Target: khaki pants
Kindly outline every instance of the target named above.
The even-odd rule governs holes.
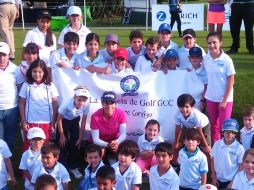
[[[13,58],[15,57],[15,49],[14,40],[13,27],[16,16],[16,10],[17,12],[16,5],[14,4],[9,4],[8,3],[0,5],[0,31],[2,39],[5,42],[9,45],[10,49],[10,57]]]

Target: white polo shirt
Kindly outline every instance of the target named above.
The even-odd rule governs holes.
[[[68,171],[66,169],[61,163],[57,162],[52,171],[48,172],[47,172],[43,166],[44,165],[37,166],[33,174],[31,181],[34,185],[35,183],[37,178],[42,175],[45,174],[52,175],[50,176],[54,177],[57,183],[57,190],[62,190],[64,189],[63,186],[64,183],[68,183],[70,180],[71,182],[70,177]]]
[[[16,65],[9,61],[8,65],[5,70],[0,69],[0,110],[4,110],[13,108],[18,106],[18,91],[16,83],[17,75],[16,76],[17,72],[18,69]]]
[[[87,177],[91,176],[91,178],[96,178],[96,174],[99,168],[100,168],[105,165],[104,164],[101,160],[97,168],[96,167],[96,171],[92,172],[91,173],[90,175],[90,169],[89,171],[90,166],[88,165],[85,170],[85,172],[84,179],[89,178]]]
[[[6,142],[1,139],[0,140],[0,169],[1,167],[0,172],[0,189],[1,189],[6,186],[7,186],[7,171],[6,166],[4,160],[5,158],[9,158],[13,155],[12,154],[9,149],[8,144],[7,146]]]
[[[142,47],[139,53],[138,54],[134,53],[131,47],[126,48],[128,52],[128,63],[130,63],[130,64],[134,70],[136,62],[139,57],[140,56],[145,54],[146,53],[146,49],[145,46],[142,46]]]
[[[179,165],[180,163],[180,171],[179,175],[180,181],[180,186],[186,188],[198,189],[200,187],[201,183],[201,175],[205,173],[208,173],[208,165],[207,158],[203,152],[197,147],[197,150],[191,155],[188,153],[186,147],[185,147],[180,150],[178,160]]]
[[[140,151],[141,152],[147,150],[155,150],[156,145],[160,143],[160,142],[164,142],[163,138],[162,137],[158,135],[153,139],[150,142],[145,139],[145,135],[146,137],[145,133],[139,137],[138,140],[138,144]]]
[[[245,171],[241,171],[237,173],[234,178],[233,183],[231,188],[234,190],[254,190],[254,178],[253,178],[250,180],[249,181],[246,175],[246,172]]]
[[[16,82],[17,84],[21,84],[25,82],[26,80],[26,73],[30,65],[25,61],[22,61],[20,65],[18,67],[16,75]]]
[[[74,33],[77,33],[79,37],[79,45],[76,52],[79,53],[81,53],[85,51],[86,50],[85,41],[86,43],[86,38],[87,34],[91,33],[91,32],[87,27],[82,24],[81,23],[81,28],[76,32]],[[58,44],[63,45],[64,45],[64,35],[68,32],[74,32],[73,29],[69,26],[71,25],[67,25],[61,32],[61,33],[58,39]]]
[[[254,127],[251,128],[251,130],[247,130],[244,126],[240,131],[240,141],[242,144],[245,150],[249,149],[251,145],[253,134],[254,136]]]
[[[156,165],[150,168],[149,176],[149,180],[150,188],[152,190],[179,190],[179,178],[178,176],[172,167],[171,165],[170,168],[166,173],[161,176],[159,175],[158,170],[158,165]]]
[[[125,171],[123,175],[120,173],[119,166],[119,162],[117,162],[111,166],[114,168],[116,175],[116,183],[115,188],[120,190],[130,190],[132,189],[132,185],[136,184],[137,185],[143,184],[142,183],[142,174],[141,170],[138,165],[134,162],[132,162],[128,169]]]
[[[114,57],[110,55],[109,54],[106,48],[103,49],[98,52],[103,56],[105,61],[108,63],[113,63],[114,59]]]
[[[41,153],[40,151],[36,152],[32,151],[30,147],[29,148],[29,149],[25,151],[22,155],[21,161],[20,162],[19,169],[23,170],[27,170],[32,177],[34,172],[35,168],[41,165],[42,165],[41,160]],[[26,177],[25,182],[24,187],[29,190],[34,190],[34,186]]]
[[[186,120],[180,111],[178,109],[175,116],[175,124],[177,125],[181,125],[182,127],[189,128],[198,128],[202,127],[202,128],[208,125],[209,124],[209,120],[208,117],[197,109],[195,108],[193,108],[188,118]]]
[[[116,70],[115,64],[116,63],[112,62],[111,67],[111,74],[118,74],[116,73],[121,74],[130,74],[134,72],[132,68],[126,68],[120,71],[117,69]]]
[[[49,47],[45,45],[46,35],[46,33],[41,32],[38,27],[35,28],[27,32],[23,45],[23,47],[26,47],[27,44],[31,42],[36,43],[39,47],[40,45],[39,52],[40,59],[44,60],[47,64],[48,63],[49,57],[51,52],[57,49],[56,42],[56,38],[54,34],[52,32],[53,44],[53,45]]]
[[[69,66],[66,67],[73,67],[75,62],[77,58],[77,54],[75,52],[73,55],[70,60],[67,56],[66,57],[65,48],[62,48],[57,50],[53,52],[52,52],[49,58],[49,62],[47,66],[51,68],[55,68],[59,66],[58,65],[59,62],[63,62]]]
[[[139,56],[136,62],[134,70],[136,72],[148,72],[153,71],[153,64],[157,59],[157,57],[155,61],[153,61],[149,58],[147,54],[144,55],[140,56]]]
[[[170,39],[169,45],[167,47],[161,46],[161,47],[158,53],[157,54],[158,58],[159,57],[163,54],[165,54],[168,49],[176,49],[174,50],[178,51],[178,45],[174,42],[171,40]]]
[[[96,58],[92,61],[88,58],[87,53],[88,55],[88,51],[86,51],[84,52],[80,54],[79,54],[77,58],[80,64],[80,67],[84,69],[85,69],[89,66],[92,65],[100,68],[104,68],[104,67],[108,66],[108,62],[107,64],[104,58],[101,54],[98,53]]]
[[[194,73],[203,84],[207,84],[208,82],[207,75],[204,67],[203,64],[199,67],[199,68],[195,70],[192,66],[188,68],[191,70],[190,72]]]
[[[51,123],[52,119],[53,108],[52,107],[52,98],[55,98],[59,96],[58,92],[54,84],[52,82],[51,85],[46,85],[43,83],[38,85],[34,83],[29,85],[26,81],[22,86],[21,90],[20,91],[19,96],[25,99],[26,99],[26,105],[25,112],[26,122],[31,123]]]
[[[223,138],[217,141],[216,141],[212,148],[211,156],[213,157],[214,161],[214,167],[216,174],[217,179],[222,182],[227,182],[233,180],[234,176],[238,170],[243,158],[244,153],[244,149],[242,145],[236,140],[231,144],[227,146],[224,142]]]
[[[215,59],[212,58],[209,52],[208,53],[205,57],[204,55],[204,59],[203,63],[207,74],[208,82],[207,90],[205,96],[205,98],[214,102],[221,102],[223,99],[226,90],[227,84],[228,83],[227,78],[228,76],[236,74],[233,63],[232,59],[226,54],[222,52],[221,56]],[[227,102],[233,102],[233,89],[232,89],[227,100]]]

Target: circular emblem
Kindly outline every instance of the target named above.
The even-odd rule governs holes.
[[[162,11],[159,11],[156,16],[156,18],[160,21],[164,21],[166,18],[166,13]]]
[[[123,91],[127,93],[133,93],[137,91],[140,86],[140,84],[139,80],[136,76],[132,75],[129,75],[125,77],[120,81],[120,86]]]

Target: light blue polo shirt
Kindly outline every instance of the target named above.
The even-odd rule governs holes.
[[[81,68],[85,69],[89,66],[92,65],[96,67],[104,68],[104,67],[108,66],[108,65],[105,60],[103,55],[98,52],[97,55],[97,56],[92,62],[89,58],[88,55],[88,51],[84,51],[84,52],[78,55],[78,58],[80,65]]]

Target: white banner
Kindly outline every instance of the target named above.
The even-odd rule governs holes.
[[[173,144],[175,131],[174,116],[177,110],[177,101],[178,96],[184,93],[190,93],[196,100],[200,99],[200,95],[203,89],[203,85],[194,74],[183,70],[171,71],[166,75],[161,72],[135,73],[131,75],[104,75],[92,74],[84,70],[76,71],[69,68],[65,68],[61,69],[53,69],[53,76],[54,82],[60,94],[59,101],[64,102],[68,101],[73,95],[73,89],[79,85],[86,85],[89,89],[92,97],[90,99],[90,111],[88,115],[87,129],[91,130],[89,126],[91,114],[102,107],[100,100],[103,92],[106,91],[111,90],[117,93],[117,106],[125,111],[127,118],[127,137],[136,141],[139,135],[143,134],[145,125],[148,120],[153,119],[158,120],[161,126],[160,135],[167,141]]]
[[[183,4],[182,7],[182,13],[180,13],[180,16],[182,24],[182,30],[184,30],[190,28],[194,29],[196,31],[204,30],[204,4]],[[152,30],[157,32],[159,27],[161,23],[166,23],[170,24],[170,20],[169,6],[167,5],[159,5],[153,4],[152,7]],[[173,27],[173,31],[177,31],[176,22]]]

